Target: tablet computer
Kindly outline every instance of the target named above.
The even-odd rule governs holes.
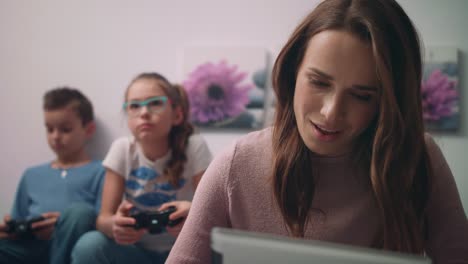
[[[325,264],[341,264],[345,263],[358,264],[430,264],[432,262],[429,258],[421,256],[368,248],[332,243],[323,241],[296,239],[288,237],[223,228],[214,227],[211,234],[212,263],[219,264],[248,264],[246,263],[293,264],[305,263],[312,264],[316,263]]]

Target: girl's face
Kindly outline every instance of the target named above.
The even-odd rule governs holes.
[[[127,114],[128,118],[128,127],[138,142],[149,141],[166,140],[173,125],[176,125],[180,119],[179,115],[172,106],[172,105],[169,99],[160,111],[155,113],[148,110],[148,105],[139,107],[140,108],[138,113],[133,115]],[[129,87],[126,98],[126,102],[134,102],[138,103],[157,96],[167,96],[165,92],[155,80],[149,79],[138,79]]]
[[[304,57],[297,74],[294,98],[294,109],[299,133],[308,148],[319,155],[336,156],[350,152],[359,135],[366,130],[377,114],[378,100],[378,82],[376,74],[376,68],[370,44],[364,42],[350,33],[343,31],[326,30],[317,34],[310,39]]]

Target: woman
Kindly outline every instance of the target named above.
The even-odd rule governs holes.
[[[274,127],[249,134],[212,162],[198,188],[186,223],[166,263],[208,263],[210,258],[209,235],[212,227],[218,226],[319,240],[419,254],[427,254],[436,263],[453,263],[461,260],[468,261],[468,224],[452,174],[440,150],[429,135],[424,133],[421,102],[421,55],[417,33],[411,21],[400,6],[394,0],[326,0],[310,13],[296,29],[278,56],[273,71],[273,86],[278,102]]]

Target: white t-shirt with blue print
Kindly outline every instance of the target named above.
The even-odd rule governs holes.
[[[154,211],[158,209],[160,205],[166,202],[178,200],[192,200],[194,194],[193,183],[193,177],[203,171],[207,168],[212,159],[212,155],[205,141],[202,136],[198,134],[193,134],[189,139],[186,151],[187,160],[184,165],[184,170],[180,181],[179,188],[173,187],[163,175],[164,168],[171,155],[171,150],[163,157],[155,161],[151,161],[144,155],[142,150],[133,137],[126,137],[120,138],[113,142],[107,155],[103,162],[103,166],[125,177],[125,198],[134,204],[137,209],[144,210]],[[160,252],[168,251],[176,239],[166,232],[165,233],[152,235],[150,234],[145,235],[137,244],[147,249]]]

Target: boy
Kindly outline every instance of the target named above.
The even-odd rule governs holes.
[[[61,87],[49,91],[44,95],[43,102],[44,115],[48,144],[56,155],[54,161],[30,168],[25,171],[18,186],[11,216],[6,215],[0,225],[0,263],[63,263],[69,263],[70,252],[78,238],[84,233],[95,228],[96,213],[99,209],[104,170],[100,161],[92,161],[85,150],[85,144],[95,131],[95,126],[92,106],[89,100],[78,90],[66,87]],[[21,226],[11,224],[10,219],[18,221],[25,220],[38,217],[43,218],[29,225],[31,232],[21,232]]]

